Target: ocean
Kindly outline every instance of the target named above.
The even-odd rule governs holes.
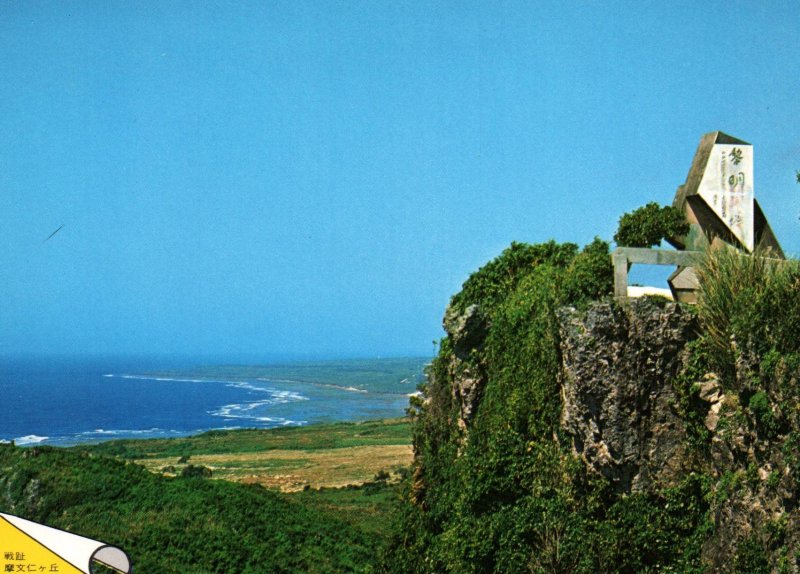
[[[70,357],[0,358],[0,441],[13,441],[18,445],[42,444],[64,446],[123,438],[156,438],[186,436],[214,429],[265,428],[326,422],[370,420],[402,416],[421,378],[426,359],[381,359],[286,363],[281,364],[198,366],[190,361]]]

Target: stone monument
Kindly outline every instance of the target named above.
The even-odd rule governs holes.
[[[756,251],[783,259],[783,253],[754,195],[754,176],[753,145],[718,131],[703,135],[685,183],[678,187],[673,206],[683,211],[691,225],[691,230],[686,236],[671,238],[670,242],[678,249],[697,250],[719,246],[723,243],[748,253]]]
[[[668,282],[674,299],[683,302],[695,302],[698,284],[693,265],[699,255],[708,249],[733,248],[749,254],[757,253],[766,257],[784,258],[784,254],[754,195],[754,158],[752,145],[717,130],[703,136],[697,149],[685,183],[678,188],[672,205],[682,211],[691,227],[686,235],[666,238],[678,251],[626,248],[618,248],[613,255],[615,270],[615,296],[627,297],[627,270],[632,263],[676,265],[678,269],[669,277]]]

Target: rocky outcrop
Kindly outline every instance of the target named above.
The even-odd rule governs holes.
[[[741,403],[759,383],[758,359],[747,345],[731,341],[736,361],[731,388],[724,388],[717,373],[706,373],[696,381],[684,380],[696,398],[697,422],[708,432],[705,447],[691,447],[687,420],[678,407],[680,399],[674,383],[684,371],[688,355],[687,343],[696,336],[695,316],[679,305],[645,298],[619,304],[612,302],[595,303],[583,312],[570,308],[559,311],[560,332],[562,413],[561,424],[572,441],[573,450],[589,468],[608,478],[619,493],[656,492],[676,484],[690,473],[701,473],[709,480],[713,531],[703,545],[703,559],[716,572],[737,572],[730,558],[742,554],[742,544],[780,554],[800,546],[800,510],[798,506],[797,437],[757,421],[757,405]],[[770,391],[760,416],[769,421],[783,419],[780,388],[798,383],[800,371],[778,373],[787,382]],[[798,572],[797,562],[786,558],[783,572]]]
[[[684,346],[693,338],[696,327],[694,318],[679,305],[641,298],[619,305],[613,302],[596,303],[583,313],[571,308],[563,309],[559,314],[562,363],[562,425],[572,438],[574,451],[592,468],[609,479],[618,491],[627,492],[647,489],[653,484],[668,486],[681,475],[686,457],[686,427],[674,409],[677,398],[671,382],[681,369]]]
[[[449,336],[453,346],[453,350],[448,367],[453,381],[452,394],[460,409],[458,423],[461,430],[467,430],[482,396],[487,380],[486,372],[480,354],[483,349],[489,326],[486,318],[481,311],[478,305],[471,305],[461,313],[451,306],[447,309],[443,322],[443,327]]]
[[[800,572],[800,556],[796,549],[800,548],[800,510],[797,503],[800,484],[798,471],[799,449],[797,433],[777,428],[764,428],[764,421],[757,420],[758,405],[742,401],[749,393],[724,392],[720,389],[712,398],[711,406],[705,421],[707,429],[711,430],[707,474],[715,480],[712,509],[714,533],[704,544],[703,553],[708,563],[715,565],[715,572],[732,573],[737,571],[729,557],[741,552],[743,543],[772,555],[773,572]],[[746,387],[752,384],[753,362],[736,360],[735,384]],[[775,388],[775,395],[770,391],[769,403],[764,406],[770,417],[778,416],[782,408],[780,392]],[[796,376],[790,375],[790,384],[796,384]],[[707,390],[701,385],[701,393]]]
[[[644,494],[648,505],[662,504],[669,488],[702,485],[693,507],[687,509],[702,538],[699,561],[711,572],[763,571],[800,573],[800,433],[800,405],[796,395],[800,382],[800,356],[771,358],[767,369],[763,352],[752,340],[730,340],[732,361],[709,360],[707,346],[690,344],[700,336],[700,327],[692,308],[657,298],[591,302],[585,309],[563,308],[556,312],[557,335],[548,340],[547,391],[560,393],[560,420],[556,419],[559,405],[554,401],[548,416],[553,423],[539,440],[552,440],[569,447],[586,466],[587,473],[603,475],[622,500],[633,494]],[[482,439],[507,423],[493,410],[504,395],[493,387],[486,417],[475,418],[487,389],[500,369],[526,371],[526,364],[493,365],[488,362],[502,353],[496,348],[497,340],[515,342],[511,337],[499,337],[491,330],[503,328],[502,317],[491,322],[478,304],[463,308],[449,307],[443,322],[448,338],[427,401],[436,417],[447,417],[447,439],[457,442],[452,457],[469,451],[471,430],[490,421],[489,433],[481,426]],[[425,467],[433,458],[417,458],[411,497],[419,507],[427,508]],[[529,383],[525,376],[515,378],[513,392]],[[524,400],[513,404],[524,417]],[[514,336],[531,336],[522,328]],[[748,570],[750,564],[760,564],[760,570]],[[715,364],[721,372],[706,372]]]

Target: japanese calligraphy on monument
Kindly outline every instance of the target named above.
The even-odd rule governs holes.
[[[724,144],[716,143],[713,147],[697,192],[731,232],[748,251],[752,252],[755,246],[754,221],[753,154],[753,146],[745,144]]]

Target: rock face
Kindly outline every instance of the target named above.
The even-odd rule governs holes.
[[[556,342],[561,364],[557,382],[561,397],[560,428],[552,440],[567,442],[590,471],[602,474],[619,494],[640,493],[659,496],[691,475],[702,477],[712,527],[703,542],[702,559],[711,572],[736,573],[741,555],[756,551],[765,553],[774,572],[800,573],[800,431],[790,420],[800,408],[784,395],[800,385],[800,361],[774,363],[771,382],[767,382],[751,341],[730,340],[735,372],[721,374],[697,371],[689,343],[698,337],[700,327],[690,308],[655,298],[640,298],[623,302],[603,301],[590,304],[587,309],[562,308],[557,312],[558,334]],[[443,322],[452,349],[445,360],[450,387],[442,395],[458,407],[457,423],[463,445],[469,442],[469,434],[490,377],[484,345],[493,326],[477,304],[460,311],[448,309]],[[420,465],[415,471],[414,494],[424,491]]]
[[[674,381],[681,374],[688,356],[687,343],[695,337],[697,327],[693,315],[677,304],[638,299],[619,304],[608,302],[592,304],[584,313],[569,308],[559,311],[562,368],[561,379],[562,407],[561,425],[571,439],[574,452],[592,469],[608,478],[619,493],[652,492],[674,485],[691,472],[703,473],[711,483],[713,532],[703,545],[703,556],[714,572],[735,572],[731,557],[738,555],[743,539],[762,548],[800,548],[800,510],[798,506],[798,483],[794,469],[798,459],[793,434],[783,435],[776,429],[771,436],[753,423],[752,408],[744,408],[736,391],[724,389],[717,374],[708,373],[693,382],[701,411],[699,420],[708,432],[708,447],[701,455],[691,450],[686,420],[680,416]],[[737,348],[735,386],[746,388],[756,380],[758,367],[753,353]],[[787,561],[782,571],[799,572],[798,561]],[[788,384],[799,384],[800,372],[785,374]],[[773,411],[781,408],[781,396],[770,397]]]
[[[475,359],[483,348],[488,331],[488,322],[477,305],[471,305],[461,314],[451,307],[447,309],[443,322],[443,326],[453,344],[453,352],[449,366],[454,382],[452,389],[453,396],[460,408],[459,427],[463,430],[467,429],[483,393],[487,380],[486,372],[480,360]]]
[[[681,369],[683,351],[687,342],[693,338],[696,326],[694,318],[681,307],[672,303],[664,304],[643,297],[621,305],[609,302],[595,304],[583,313],[571,308],[563,309],[559,314],[562,361],[562,426],[572,438],[574,451],[592,468],[605,476],[622,492],[646,490],[652,483],[663,486],[669,485],[679,476],[685,458],[686,428],[675,411],[676,395],[671,382]]]

